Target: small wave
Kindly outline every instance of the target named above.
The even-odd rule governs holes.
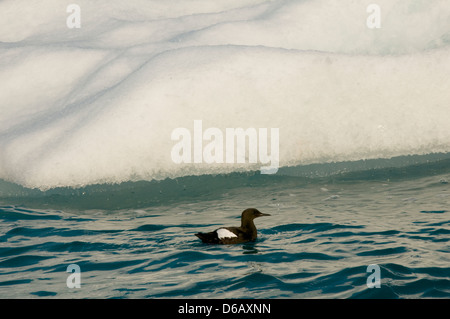
[[[51,220],[60,219],[60,217],[56,215],[49,214],[44,212],[39,212],[25,209],[16,207],[13,208],[9,207],[4,208],[0,207],[0,218],[8,221],[21,220]]]
[[[0,286],[14,286],[18,285],[27,284],[31,282],[33,280],[29,279],[20,279],[18,280],[8,280],[1,282],[0,281]]]
[[[352,225],[343,225],[331,223],[314,223],[308,224],[293,223],[289,224],[272,227],[269,232],[277,232],[294,231],[311,232],[309,233],[322,232],[331,230],[342,229],[353,229],[364,228],[364,226]],[[268,232],[267,230],[264,232]]]
[[[134,229],[133,229],[129,231],[141,231],[148,232],[159,231],[164,229],[168,226],[162,225],[142,225]]]
[[[0,268],[19,268],[27,266],[39,264],[41,261],[53,258],[54,257],[49,256],[29,255],[19,255],[21,256],[16,256],[0,261]]]
[[[442,214],[447,212],[447,210],[436,210],[434,211],[420,211],[421,213],[430,214]]]
[[[359,253],[357,253],[357,255],[362,256],[385,256],[395,254],[400,254],[404,253],[408,251],[409,250],[404,247],[397,247],[393,248],[388,248],[371,250],[367,251],[363,251]]]

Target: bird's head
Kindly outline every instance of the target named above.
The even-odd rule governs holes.
[[[245,219],[252,220],[255,218],[263,216],[271,216],[270,214],[262,213],[258,210],[254,208],[248,208],[242,212],[242,219]]]

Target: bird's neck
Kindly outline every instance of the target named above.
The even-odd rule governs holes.
[[[241,225],[241,229],[246,232],[251,232],[255,237],[256,239],[256,235],[257,231],[255,226],[253,220],[242,220]]]

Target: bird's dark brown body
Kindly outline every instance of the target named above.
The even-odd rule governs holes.
[[[252,208],[248,208],[242,212],[241,219],[241,227],[222,227],[215,230],[211,232],[205,233],[200,233],[194,234],[199,238],[205,243],[214,244],[235,244],[242,243],[250,241],[254,241],[257,237],[257,230],[254,224],[253,220],[258,217],[265,216],[271,216],[268,214],[264,214],[256,209]]]

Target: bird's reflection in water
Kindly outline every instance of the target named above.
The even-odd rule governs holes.
[[[256,243],[254,242],[249,242],[244,244],[243,243],[242,249],[243,247],[243,254],[255,254],[259,252],[259,251],[256,246]]]

